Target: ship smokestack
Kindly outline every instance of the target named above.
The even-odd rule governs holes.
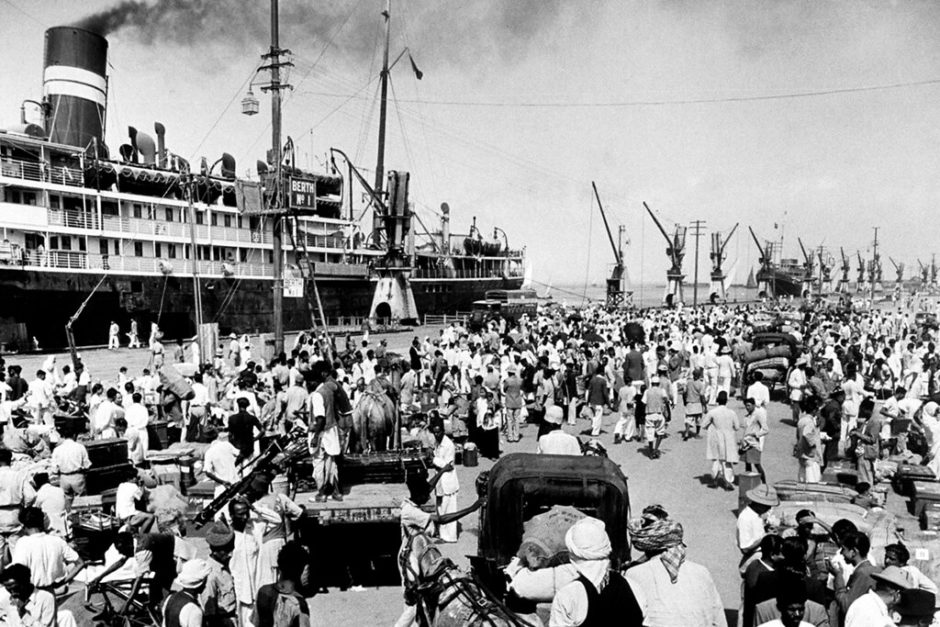
[[[157,146],[156,163],[158,168],[165,168],[167,164],[165,144],[165,128],[163,124],[155,121],[154,128],[157,138]]]
[[[107,80],[106,75],[108,43],[105,37],[77,27],[61,26],[48,29],[45,34],[43,92],[47,108],[45,125],[50,141],[83,148],[89,147],[94,139],[103,146],[107,98]]]

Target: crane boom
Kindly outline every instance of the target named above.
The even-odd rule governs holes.
[[[611,231],[608,222],[598,191],[597,187],[594,181],[592,181],[592,186],[603,220],[604,224],[615,258],[617,265],[622,266],[623,262],[621,254],[615,242]]]
[[[798,242],[805,260],[805,261],[809,262],[810,258],[808,254],[807,256],[806,250],[800,238],[798,236]]]
[[[766,255],[755,233],[751,227],[748,227],[754,241],[760,253],[763,263],[770,261],[766,259]]]
[[[660,222],[645,201],[643,201],[643,205],[646,209],[656,225],[666,240],[670,247],[673,243],[671,239]]]
[[[724,240],[721,246],[719,253],[723,255],[725,249],[731,238],[735,232],[739,225],[739,223],[736,223],[731,230],[728,235]]]

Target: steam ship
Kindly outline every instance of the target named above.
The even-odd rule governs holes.
[[[408,173],[388,172],[396,183],[396,197],[373,189],[377,204],[383,198],[394,215],[377,216],[371,232],[363,232],[353,213],[353,183],[365,185],[360,175],[346,179],[335,165],[326,173],[303,172],[293,166],[289,153],[277,164],[259,162],[260,183],[237,178],[235,159],[225,153],[213,163],[191,164],[166,147],[172,136],[163,124],[154,123],[154,136],[132,127],[116,152],[109,149],[104,136],[108,89],[107,69],[108,41],[104,36],[75,26],[58,26],[45,32],[43,95],[41,102],[24,101],[20,124],[0,132],[0,349],[64,347],[68,322],[78,345],[105,344],[110,321],[117,322],[124,334],[135,320],[143,342],[155,324],[168,339],[192,337],[197,331],[197,305],[204,322],[217,322],[220,334],[266,332],[274,328],[275,255],[280,254],[284,281],[282,324],[286,331],[309,329],[318,322],[357,318],[420,320],[421,315],[465,311],[489,289],[518,289],[523,283],[525,249],[512,249],[505,233],[496,228],[488,238],[473,224],[465,235],[450,233],[450,209],[443,203],[440,228],[420,238],[412,227],[415,218],[406,194]],[[243,201],[253,189],[269,201],[272,191],[264,185],[267,170],[276,168],[298,186],[301,207],[276,227],[277,220]],[[26,103],[37,105],[42,123],[27,122]]]

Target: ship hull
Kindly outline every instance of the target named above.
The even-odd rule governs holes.
[[[11,347],[28,348],[11,342],[10,338],[25,327],[26,338],[35,337],[42,349],[62,348],[67,345],[65,325],[88,298],[88,303],[72,326],[77,345],[99,345],[107,343],[109,322],[116,321],[122,330],[121,343],[126,345],[131,319],[137,320],[141,342],[146,344],[152,322],[157,322],[166,339],[186,338],[195,336],[194,285],[191,277],[120,274],[110,274],[95,292],[101,274],[50,272],[0,268],[0,327],[5,331],[0,339]],[[200,278],[204,321],[218,323],[220,333],[263,333],[273,331],[272,279]],[[419,279],[412,282],[416,305],[421,315],[465,312],[490,289],[515,289],[521,286],[522,278],[495,278],[469,279]],[[318,278],[317,285],[325,316],[331,321],[368,316],[376,282],[363,278]],[[317,307],[308,281],[309,298],[284,297],[284,327],[287,332],[308,329],[313,326],[310,307]]]
[[[772,268],[770,269],[762,269],[757,273],[756,278],[758,286],[762,286],[766,283],[768,290],[772,291],[775,296],[787,296],[802,297],[803,285],[801,278],[789,274]],[[770,296],[772,294],[761,294],[761,297],[766,296]]]

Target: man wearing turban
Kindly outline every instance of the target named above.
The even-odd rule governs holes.
[[[635,595],[644,618],[644,627],[676,627],[690,625],[705,627],[726,627],[723,605],[711,575],[705,567],[687,560],[683,540],[683,529],[680,523],[668,518],[645,517],[630,521],[628,527],[633,547],[645,554],[646,560],[626,571],[626,578]]]
[[[553,600],[548,627],[596,627],[616,624],[639,625],[643,623],[643,616],[630,585],[620,574],[610,569],[611,543],[603,521],[590,517],[585,517],[573,525],[566,534],[565,541],[571,563],[578,572],[578,578],[559,590]]]

